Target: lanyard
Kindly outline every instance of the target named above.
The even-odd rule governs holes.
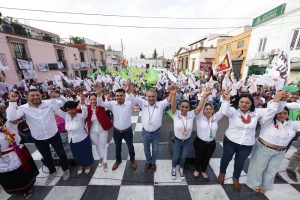
[[[210,139],[214,139],[212,131],[212,127],[213,121],[212,116],[208,121],[207,119],[208,126],[210,130],[209,137]]]
[[[149,123],[151,123],[152,117],[153,116],[156,105],[156,103],[153,107],[153,110],[151,114],[150,110],[149,106],[150,108],[150,103],[148,106],[148,111],[149,121],[148,119]]]
[[[185,117],[186,121],[186,124],[184,124],[183,116],[184,118],[183,114],[181,118],[184,129],[183,135],[186,136],[187,134],[187,116]]]

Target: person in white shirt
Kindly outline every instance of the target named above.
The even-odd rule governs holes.
[[[275,105],[273,111],[267,115],[263,116],[261,120],[259,121],[261,125],[261,129],[259,137],[256,141],[251,154],[250,164],[248,169],[247,180],[246,185],[252,189],[257,192],[265,193],[266,190],[272,190],[274,181],[276,173],[279,169],[281,162],[284,158],[288,145],[295,135],[295,131],[300,130],[300,121],[292,121],[288,120],[289,110],[286,106],[283,111],[277,114],[276,115],[277,109]],[[280,101],[280,96],[276,94],[273,104],[278,105],[279,99]]]
[[[151,90],[147,92],[147,101],[139,97],[134,97],[133,95],[129,95],[127,99],[133,102],[133,104],[137,104],[142,110],[141,113],[141,121],[143,126],[142,133],[142,139],[144,147],[144,151],[146,159],[146,163],[144,167],[144,171],[147,172],[151,168],[155,173],[156,169],[156,160],[158,153],[158,149],[160,138],[160,131],[162,124],[162,120],[163,112],[168,105],[170,104],[171,100],[171,95],[166,99],[162,101],[157,101],[157,94],[156,90]],[[152,144],[152,152],[151,154],[150,147],[151,142]]]
[[[219,111],[214,114],[214,106],[210,103],[205,103],[203,108],[200,112],[196,117],[197,132],[197,136],[194,141],[195,157],[195,165],[194,178],[198,178],[200,170],[203,178],[207,181],[209,180],[208,175],[207,177],[206,170],[210,159],[215,149],[216,145],[215,138],[216,138],[216,134],[218,127],[218,121],[223,118],[222,106]],[[223,92],[223,99],[227,97],[228,92]],[[208,99],[204,96],[200,100],[205,102]]]
[[[29,89],[27,99],[28,103],[18,107],[16,102],[19,98],[15,92],[11,92],[9,95],[9,105],[7,109],[7,120],[12,121],[16,120],[24,116],[29,127],[36,146],[39,151],[43,157],[44,163],[48,168],[50,173],[46,181],[46,185],[50,184],[54,178],[57,171],[54,164],[50,149],[50,144],[54,149],[59,157],[62,168],[64,172],[63,177],[64,180],[67,180],[70,176],[67,158],[66,154],[64,150],[60,135],[59,135],[57,126],[54,114],[55,112],[53,104],[54,100],[46,100],[42,101],[42,95],[40,91],[36,89]],[[51,97],[59,98],[60,96],[57,94],[52,93]],[[64,101],[61,100],[56,102],[60,104]]]
[[[93,164],[94,160],[92,152],[92,147],[91,140],[85,128],[85,124],[87,116],[87,108],[84,104],[85,98],[81,98],[80,105],[82,113],[78,113],[78,103],[73,101],[67,101],[64,105],[64,110],[68,111],[65,112],[56,107],[56,113],[61,117],[65,119],[65,128],[68,134],[68,140],[70,144],[70,148],[72,152],[75,161],[78,166],[77,174],[80,175],[84,171],[88,175],[90,171],[90,166]]]
[[[136,170],[137,166],[135,159],[135,153],[133,143],[133,137],[131,117],[132,115],[134,105],[132,101],[125,101],[125,89],[116,89],[116,101],[110,101],[104,102],[102,98],[103,94],[103,90],[102,86],[97,82],[94,86],[94,91],[97,92],[97,105],[108,109],[112,111],[114,118],[114,124],[113,137],[116,148],[116,161],[112,168],[113,171],[116,170],[121,163],[122,162],[121,155],[122,139],[124,139],[127,145],[129,152],[130,160],[131,164],[130,165],[131,169]]]
[[[172,153],[173,151],[172,160],[172,166],[171,175],[173,180],[177,179],[176,178],[176,166],[179,160],[179,173],[182,180],[186,179],[185,178],[183,168],[184,168],[185,162],[186,157],[192,146],[191,133],[192,133],[193,123],[195,117],[201,110],[204,104],[204,101],[200,101],[196,109],[189,111],[189,100],[182,100],[179,105],[180,110],[176,110],[176,96],[177,86],[173,85],[170,89],[170,94],[172,95],[171,99],[172,99],[171,107],[173,115],[174,131],[174,136],[172,140]],[[204,90],[203,96],[206,98],[211,94],[211,89]]]
[[[271,111],[269,111],[271,104],[269,104],[267,108],[255,108],[254,99],[250,94],[244,93],[238,96],[235,100],[233,107],[230,107],[230,101],[223,101],[223,107],[222,111],[229,119],[229,126],[225,133],[223,144],[223,154],[221,159],[220,168],[220,173],[218,177],[219,184],[224,184],[226,170],[230,161],[232,160],[233,155],[235,155],[234,170],[232,180],[233,178],[233,186],[234,190],[239,191],[241,187],[239,182],[239,178],[246,160],[250,154],[253,146],[255,142],[255,136],[257,123],[260,118],[264,115],[268,114]]]

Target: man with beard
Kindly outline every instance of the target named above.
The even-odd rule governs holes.
[[[48,168],[50,173],[46,181],[46,185],[50,184],[54,178],[56,174],[57,170],[56,170],[50,150],[50,144],[54,149],[59,157],[62,168],[64,172],[63,175],[63,179],[66,180],[70,177],[67,158],[66,154],[64,150],[60,135],[58,132],[58,130],[54,114],[55,112],[53,104],[60,104],[65,102],[61,99],[59,94],[51,92],[49,96],[56,99],[42,101],[42,95],[40,90],[34,89],[30,89],[28,92],[27,99],[28,103],[18,107],[16,102],[18,101],[19,97],[14,91],[9,94],[9,105],[7,111],[7,118],[10,122],[18,119],[24,116],[27,123],[30,129],[32,137],[34,138],[34,142],[38,150],[44,158],[44,163]]]
[[[113,138],[115,143],[116,149],[116,161],[113,166],[111,170],[116,170],[121,163],[122,162],[121,155],[122,139],[124,139],[128,147],[130,158],[131,165],[130,166],[133,170],[137,170],[137,165],[135,159],[135,153],[133,143],[133,137],[131,117],[133,109],[134,104],[130,101],[125,101],[125,93],[124,89],[117,89],[115,97],[116,97],[116,101],[108,101],[104,102],[102,99],[103,93],[103,88],[98,82],[94,86],[94,91],[97,92],[97,105],[108,109],[112,111],[114,117],[114,121]]]

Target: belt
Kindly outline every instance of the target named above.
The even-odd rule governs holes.
[[[5,151],[0,152],[0,157],[14,151],[13,148],[11,148]]]
[[[259,138],[258,141],[263,145],[268,148],[278,151],[283,151],[287,150],[287,147],[282,148],[278,148],[274,147],[264,144],[262,140]]]
[[[179,141],[184,142],[190,139],[191,138],[185,139],[180,139],[175,136],[174,135],[174,139],[178,140]]]
[[[129,131],[133,129],[132,128],[131,125],[129,128],[122,130],[120,130],[114,127],[114,131],[118,132],[119,133],[124,133]]]
[[[158,129],[152,132],[150,132],[143,128],[147,133],[152,134],[156,133],[157,132],[162,128],[160,126]]]

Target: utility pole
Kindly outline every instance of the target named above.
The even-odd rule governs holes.
[[[122,55],[123,59],[125,56],[124,55],[124,51],[122,39],[121,37],[121,45]]]

